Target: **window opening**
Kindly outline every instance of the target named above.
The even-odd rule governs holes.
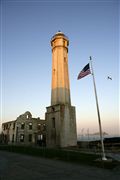
[[[52,127],[55,128],[55,118],[52,118]]]
[[[32,142],[32,134],[29,134],[29,138],[28,136],[29,139],[29,142]]]
[[[33,129],[32,128],[32,123],[29,123],[29,130]]]

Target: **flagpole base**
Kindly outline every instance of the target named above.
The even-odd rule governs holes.
[[[101,157],[103,158],[99,158],[94,161],[99,162],[110,162],[111,163],[113,161],[112,158]]]
[[[107,161],[107,158],[106,157],[102,157],[103,162],[104,161]]]

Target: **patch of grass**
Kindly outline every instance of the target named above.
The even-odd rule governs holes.
[[[44,147],[44,148],[33,147],[27,146],[9,145],[0,145],[0,150],[6,150],[4,151],[14,152],[22,154],[26,154],[29,155],[42,157],[54,159],[65,161],[69,162],[76,163],[84,165],[88,165],[95,166],[101,168],[113,169],[117,166],[119,165],[120,167],[120,163],[116,161],[109,162],[105,161],[94,161],[99,158],[100,158],[100,155],[93,154],[81,153],[82,152],[71,150],[73,151],[68,150],[58,149],[49,149]]]

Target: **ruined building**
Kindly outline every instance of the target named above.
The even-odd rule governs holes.
[[[31,113],[27,111],[28,112],[26,112],[18,117],[15,121],[11,121],[3,123],[2,126],[2,141],[5,143],[11,144],[12,143],[17,144],[21,144],[30,145],[37,144],[45,146],[46,142],[46,121],[39,118],[33,118]]]

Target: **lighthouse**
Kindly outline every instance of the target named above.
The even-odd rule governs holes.
[[[47,109],[46,114],[46,143],[47,147],[63,147],[76,146],[77,144],[76,122],[75,106],[71,106],[70,89],[69,79],[68,64],[68,52],[69,40],[67,36],[63,33],[59,31],[51,38],[52,58],[52,74],[51,95],[51,104],[50,106],[45,109]]]

